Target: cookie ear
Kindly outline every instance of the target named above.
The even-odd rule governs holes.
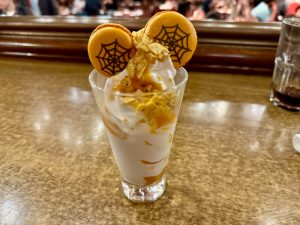
[[[177,68],[184,66],[191,58],[197,46],[197,34],[193,25],[187,18],[180,14],[176,12],[172,11],[167,11],[163,12],[160,12],[156,14],[150,19],[146,25],[145,29],[145,33],[155,41],[168,48],[174,67]]]
[[[106,76],[112,76],[117,74],[124,70],[127,65],[129,60],[134,55],[135,51],[133,44],[132,35],[130,31],[126,28],[121,25],[117,24],[113,24],[104,24],[97,27],[92,33],[89,40],[88,45],[88,52],[89,58],[92,64],[97,71]]]

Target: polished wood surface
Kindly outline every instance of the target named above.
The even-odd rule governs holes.
[[[233,72],[237,73],[264,74],[271,75],[273,68],[276,49],[279,37],[280,27],[280,23],[245,23],[213,21],[193,21],[194,25],[198,35],[198,46],[192,59],[187,66],[188,69],[196,71]],[[127,27],[132,31],[140,29],[146,24],[147,19],[120,19],[89,17],[0,17],[0,55],[10,56],[29,57],[41,59],[45,59],[84,62],[88,61],[86,46],[91,32],[97,25],[109,22],[119,23]]]
[[[271,77],[262,76],[198,73],[190,73],[174,139],[170,160],[167,168],[168,186],[163,198],[152,204],[136,204],[128,201],[123,195],[120,188],[120,178],[88,81],[88,74],[92,69],[89,64],[52,62],[28,60],[13,60],[0,58],[0,224],[38,225],[109,224],[117,225],[176,224],[248,224],[255,225],[300,224],[300,155],[294,152],[291,141],[293,135],[300,132],[299,113],[289,112],[271,105],[268,100],[268,95]]]

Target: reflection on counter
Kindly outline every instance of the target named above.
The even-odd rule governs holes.
[[[15,200],[8,199],[1,202],[0,203],[1,210],[0,215],[0,219],[1,225],[11,225],[16,224],[20,225],[23,224],[22,221],[22,215],[23,211],[21,203]]]
[[[101,120],[99,116],[95,116],[89,123],[92,131],[92,134],[88,137],[84,135],[82,131],[81,126],[76,126],[73,121],[76,119],[71,116],[73,115],[67,116],[62,114],[59,109],[51,109],[51,107],[47,105],[47,102],[50,102],[52,97],[48,96],[41,101],[39,98],[34,99],[33,102],[34,107],[30,106],[31,113],[29,113],[32,123],[32,128],[35,132],[35,136],[43,139],[51,136],[53,132],[53,128],[55,128],[54,134],[62,145],[71,145],[73,150],[80,149],[84,146],[85,142],[90,140],[96,144],[105,135],[103,122]],[[75,114],[78,109],[92,100],[91,93],[85,90],[75,87],[67,87],[63,92],[61,97],[64,102],[64,106],[73,105],[72,109],[69,114]],[[60,123],[55,122],[58,118]],[[83,124],[86,121],[82,121]]]
[[[300,16],[300,2],[288,0],[151,0],[149,1],[135,0],[62,0],[0,0],[0,15],[12,16],[15,15],[31,15],[35,16],[50,15],[68,16],[72,15],[79,16],[94,16],[128,18],[132,18],[149,17],[160,11],[169,10],[174,10],[179,12],[187,17],[191,20],[217,20],[263,22],[281,21],[284,16],[291,15]]]
[[[71,87],[69,90],[69,94],[68,96],[69,100],[76,104],[80,104],[87,101],[87,100],[91,98],[91,96],[90,92],[84,90],[80,90],[80,89],[75,87]]]
[[[264,128],[261,122],[266,115],[266,105],[259,104],[245,103],[238,103],[226,101],[219,101],[210,101],[204,102],[194,103],[189,106],[189,111],[193,116],[199,120],[203,127],[216,126],[217,124],[219,132],[223,134],[215,138],[222,139],[229,134],[236,134],[236,139],[232,140],[238,143],[243,141],[244,145],[243,148],[250,152],[254,153],[261,150],[264,146],[270,145],[270,143],[263,141],[258,140],[257,136],[262,128]],[[265,137],[268,139],[272,137],[274,131],[270,130],[265,133]],[[243,127],[247,126],[253,127],[247,133],[243,131]],[[232,130],[227,128],[232,125],[235,128]],[[217,136],[217,134],[213,132],[212,136]],[[241,148],[241,146],[237,146],[237,148]]]
[[[224,101],[211,101],[209,102],[203,102],[195,103],[190,106],[190,112],[194,113],[199,116],[203,117],[207,116],[211,122],[220,124],[225,123],[229,120],[232,120],[232,117],[235,117],[237,119],[241,118],[244,121],[255,121],[259,122],[264,115],[266,109],[266,105],[252,104],[250,103],[246,104],[242,104]]]

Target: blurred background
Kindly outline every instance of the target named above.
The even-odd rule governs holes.
[[[289,15],[300,16],[300,0],[188,0],[150,0],[148,1],[140,0],[64,0],[0,0],[0,16],[16,16],[20,15],[39,16],[45,15],[66,16],[90,16],[111,17],[134,18],[149,17],[157,12],[167,10],[174,10],[179,12],[191,20],[216,20],[237,21],[260,22],[266,22],[281,21],[283,17]]]

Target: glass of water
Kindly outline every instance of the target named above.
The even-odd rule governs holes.
[[[272,81],[270,97],[270,100],[274,105],[283,107],[283,108],[294,111],[300,111],[300,18],[294,17],[288,17],[283,20],[281,32],[275,60],[275,64]]]

